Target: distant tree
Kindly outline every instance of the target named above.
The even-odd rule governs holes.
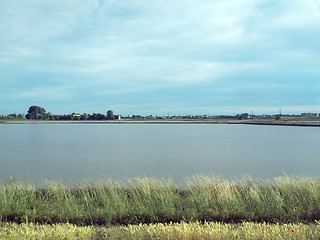
[[[18,114],[18,117],[17,115],[18,119],[23,120],[27,119],[25,118],[27,117],[23,114]]]
[[[248,119],[249,118],[249,114],[247,113],[243,113],[239,115],[238,113],[236,116],[236,118],[239,120]]]
[[[10,113],[7,117],[7,119],[11,120],[16,119],[17,119],[17,114],[15,113],[11,114]]]
[[[142,119],[144,118],[140,115],[134,115],[133,114],[132,119]],[[163,118],[162,116],[161,120]]]
[[[55,118],[51,112],[45,114],[45,119],[48,120],[55,120]]]
[[[105,119],[105,115],[98,113],[93,113],[89,118],[89,120],[104,120]]]
[[[115,118],[112,110],[108,110],[107,112],[107,116],[106,119],[109,120],[114,120],[114,118]]]
[[[281,119],[281,115],[279,114],[278,113],[275,117],[275,120],[280,120]]]
[[[31,106],[28,111],[28,114],[26,116],[27,119],[45,119],[46,117],[46,111],[45,109],[38,106]]]
[[[81,117],[80,119],[83,120],[85,120],[89,119],[90,115],[86,113],[84,113]]]

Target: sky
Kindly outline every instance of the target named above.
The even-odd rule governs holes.
[[[305,112],[320,112],[320,0],[160,0],[156,1],[142,0],[0,0],[0,114],[26,113],[31,105],[38,105],[55,114],[82,113],[105,113],[111,108],[115,114],[168,115],[206,114],[210,115],[231,114],[246,112],[257,114],[278,114],[280,107],[284,115]]]

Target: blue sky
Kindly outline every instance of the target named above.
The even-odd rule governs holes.
[[[278,113],[280,107],[283,113],[320,112],[320,0],[192,0],[161,0],[157,1],[141,0],[2,0],[0,4],[0,114],[26,113],[30,105],[38,105],[55,114],[76,113],[105,113],[110,108],[117,114],[161,115],[166,114],[232,114],[244,112],[265,113]]]

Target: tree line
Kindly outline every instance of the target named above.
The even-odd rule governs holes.
[[[46,112],[46,111],[43,107],[33,105],[29,107],[28,112],[25,116],[25,114],[19,114],[17,115],[16,113],[10,114],[6,116],[4,115],[0,115],[0,119],[7,120],[61,120],[114,120],[119,118],[118,115],[114,115],[113,111],[112,110],[108,110],[106,114],[106,115],[100,113],[86,114],[88,113],[80,114],[73,113],[71,114],[59,115],[55,115],[50,112]]]

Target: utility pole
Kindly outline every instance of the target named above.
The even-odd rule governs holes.
[[[281,118],[281,108],[279,108],[279,115],[276,115],[275,121],[276,120],[280,120]]]

